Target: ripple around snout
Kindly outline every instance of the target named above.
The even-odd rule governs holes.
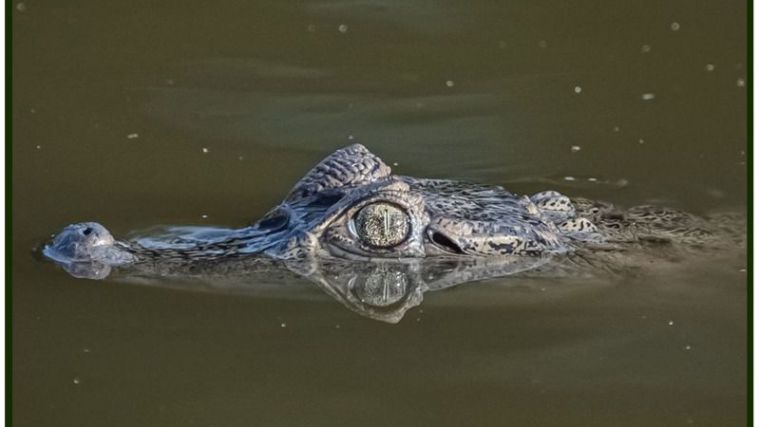
[[[69,225],[56,235],[51,242],[43,246],[41,253],[74,277],[92,279],[104,279],[111,273],[112,267],[131,263],[137,259],[122,247],[105,227],[95,222],[84,222]]]
[[[105,247],[113,245],[114,239],[110,232],[103,226],[98,223],[92,222],[84,222],[66,226],[60,233],[58,233],[50,243],[44,247],[43,252],[48,258],[58,262],[86,262],[94,260],[101,256],[100,251]]]

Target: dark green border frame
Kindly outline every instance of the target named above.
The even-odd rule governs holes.
[[[12,126],[12,48],[13,35],[12,18],[15,0],[6,0],[5,11],[5,157],[5,285],[5,417],[6,425],[12,425],[13,400],[12,387],[12,370],[13,366],[12,349],[12,224],[12,143],[13,139]],[[747,228],[748,237],[747,258],[747,305],[748,321],[747,394],[748,426],[753,425],[754,415],[753,402],[754,398],[753,381],[754,371],[753,367],[754,349],[753,276],[754,272],[753,257],[753,235],[754,231],[753,216],[753,194],[754,190],[753,175],[753,141],[754,61],[754,32],[753,21],[754,9],[752,0],[747,0],[748,54],[746,83],[748,124],[747,132],[747,178],[748,182],[747,213],[748,217]]]
[[[748,217],[747,226],[748,237],[747,254],[747,312],[748,316],[747,391],[747,405],[748,415],[747,420],[749,426],[753,425],[754,411],[753,404],[754,400],[753,379],[754,340],[753,285],[754,266],[753,261],[754,232],[753,215],[753,195],[754,191],[753,172],[754,167],[753,160],[753,132],[754,128],[753,117],[754,60],[753,52],[754,46],[754,30],[753,23],[754,9],[752,0],[748,0],[748,20],[747,24],[748,40],[747,75],[746,79],[748,124],[747,135],[747,176],[748,182],[747,213]]]
[[[5,222],[5,363],[5,413],[6,425],[12,425],[13,396],[12,391],[12,311],[12,208],[12,102],[12,35],[12,13],[14,4],[13,0],[7,0],[5,11],[5,113]]]

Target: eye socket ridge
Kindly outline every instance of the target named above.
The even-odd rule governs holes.
[[[360,206],[352,216],[348,224],[349,231],[364,245],[373,249],[391,249],[402,244],[408,240],[412,231],[412,221],[409,212],[403,207],[396,203],[386,200],[374,200]]]

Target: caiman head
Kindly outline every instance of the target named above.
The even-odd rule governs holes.
[[[283,261],[310,259],[364,261],[386,261],[431,258],[467,259],[472,258],[507,258],[519,256],[536,257],[565,251],[570,247],[569,242],[595,236],[595,227],[587,220],[575,217],[574,206],[567,197],[555,192],[543,192],[531,197],[515,195],[498,186],[485,186],[445,180],[423,179],[394,175],[386,164],[359,143],[336,151],[318,164],[300,180],[281,203],[251,226],[238,229],[212,229],[200,227],[171,227],[167,233],[150,235],[127,241],[115,240],[108,230],[98,223],[91,222],[68,225],[42,252],[76,276],[103,278],[109,274],[111,266],[150,265],[156,272],[196,270],[203,264],[231,258],[254,257]]]
[[[534,255],[564,251],[564,237],[551,217],[527,196],[519,197],[497,186],[483,186],[452,181],[422,179],[393,175],[390,168],[378,157],[358,143],[336,151],[317,165],[296,184],[284,201],[254,225],[254,229],[271,237],[256,243],[254,250],[278,259],[296,259],[310,256],[349,259],[401,259],[405,258]]]

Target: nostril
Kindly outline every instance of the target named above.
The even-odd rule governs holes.
[[[432,232],[431,235],[431,240],[438,245],[458,254],[463,254],[464,252],[458,245],[449,238],[443,234],[438,232]]]
[[[87,227],[82,231],[83,235],[87,236],[91,234],[94,231],[92,227]]]

